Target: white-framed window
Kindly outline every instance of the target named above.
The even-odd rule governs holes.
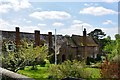
[[[15,45],[13,44],[6,44],[6,47],[7,51],[14,51],[15,49]]]

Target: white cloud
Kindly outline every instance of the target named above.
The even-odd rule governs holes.
[[[42,20],[47,19],[67,19],[71,17],[72,16],[68,13],[63,11],[43,11],[39,12],[35,12],[29,15],[30,16],[34,18]]]
[[[41,30],[40,27],[36,26],[20,26],[20,31],[24,32],[28,32],[31,33],[29,32],[34,33],[35,30]]]
[[[107,20],[102,23],[105,24],[103,25],[112,24],[114,23],[110,20]]]
[[[89,6],[89,4],[85,3],[84,6]]]
[[[101,27],[95,27],[92,25],[88,23],[86,23],[82,21],[82,23],[80,24],[76,24],[78,23],[74,24],[74,23],[68,28],[64,28],[62,29],[57,33],[61,34],[60,33],[64,35],[67,35],[65,34],[69,35],[76,34],[77,35],[81,35],[82,37],[83,33],[83,28],[86,28],[87,32],[87,34],[96,29],[101,29],[104,33],[105,31],[105,35],[106,33],[108,37],[108,35],[111,36],[112,39],[116,39],[114,37],[114,35],[118,33],[118,28],[116,27],[105,28],[103,27],[99,28]],[[74,20],[72,21],[74,22]],[[83,26],[83,27],[82,28],[82,26]]]
[[[95,3],[85,3],[84,6],[97,6],[99,4]]]
[[[13,27],[18,27],[18,25],[16,24],[10,24],[9,22],[2,19],[0,19],[0,30],[6,30],[11,31],[12,30],[13,32]]]
[[[83,29],[84,28],[86,28],[87,32],[88,33],[94,30],[95,29],[100,29],[104,32],[106,32],[104,33],[108,35],[106,36],[110,35],[112,39],[116,39],[114,37],[114,35],[118,33],[118,27],[112,27],[106,28],[102,27],[104,28],[94,27],[90,24],[86,23],[82,21],[82,23],[80,24],[75,23],[77,24],[73,23],[71,24],[69,28],[62,28],[59,30],[57,30],[57,34],[60,34],[67,35],[65,34],[70,35],[74,34],[79,35],[83,35]],[[20,27],[20,31],[23,32],[29,32],[34,33],[34,30],[40,30],[41,35],[42,34],[46,34],[51,31],[51,33],[52,31],[54,35],[54,30],[47,29],[46,24],[39,24],[41,23],[37,24],[41,26],[28,26],[26,25],[22,26],[17,24],[13,24],[5,20],[1,19],[0,20],[0,30],[15,31],[15,27]],[[44,29],[42,27],[43,25]],[[83,26],[83,28],[81,27]],[[74,23],[74,20],[73,21]]]
[[[73,24],[79,24],[84,23],[82,21],[78,20],[73,20]]]
[[[0,13],[6,13],[12,9],[12,10],[19,11],[19,10],[31,7],[31,4],[27,1],[29,0],[20,0],[22,1],[18,0],[9,0],[6,2],[0,2]]]
[[[24,25],[24,26],[16,24],[13,24],[9,22],[2,19],[0,19],[0,30],[11,31],[15,31],[15,27],[19,27],[21,32],[29,32],[33,33],[35,29],[36,30],[40,30],[41,28],[42,27],[34,26],[30,26]]]
[[[11,2],[13,7],[15,11],[17,11],[21,9],[29,8],[31,5],[28,1],[29,0],[23,0],[19,1],[15,0],[10,0],[10,2]]]
[[[58,27],[64,26],[64,24],[59,22],[56,22],[52,24],[53,26]]]
[[[19,20],[21,20],[27,23],[31,23],[33,21],[29,20],[25,19],[26,18],[22,19],[19,18]],[[16,22],[17,22],[17,21],[16,20]]]
[[[114,35],[115,37],[115,34],[118,34],[118,27],[114,27],[114,26],[110,28],[104,28],[103,32],[104,31],[106,35],[106,36],[110,36],[112,40],[113,38],[115,41],[115,39]]]
[[[59,33],[61,33],[65,35],[67,34],[68,35],[76,34],[77,35],[84,35],[82,34],[83,28],[86,28],[88,32],[92,31],[90,30],[93,29],[92,25],[89,24],[79,20],[73,20],[73,24],[69,26],[71,27],[67,28],[64,28],[59,31]],[[79,21],[80,23],[81,24],[78,23]],[[77,23],[76,24],[76,22],[77,22]]]
[[[88,14],[96,16],[99,16],[111,14],[117,14],[117,12],[111,9],[109,9],[102,7],[87,7],[89,8],[85,8],[79,12],[81,13],[79,14]]]
[[[26,22],[26,23],[30,23],[33,22],[29,20],[27,21]]]
[[[0,4],[0,13],[7,13],[8,12],[11,7],[12,9],[12,6],[10,5],[4,4]]]
[[[46,26],[46,24],[43,24],[39,23],[38,26]]]

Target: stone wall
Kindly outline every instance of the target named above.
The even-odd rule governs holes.
[[[18,74],[19,73],[15,73],[13,72],[0,67],[0,74],[2,74],[1,78],[3,79],[1,80],[36,80],[31,78]]]

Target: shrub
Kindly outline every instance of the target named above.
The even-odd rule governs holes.
[[[94,80],[92,79],[97,80],[99,79],[97,78],[101,78],[100,70],[96,68],[85,68],[83,69],[82,78],[86,78],[90,80]]]
[[[36,69],[35,65],[36,66],[38,64],[40,64],[40,61],[44,61],[44,60],[47,56],[47,47],[45,46],[41,46],[43,47],[39,46],[33,48],[32,46],[30,47],[26,47],[26,44],[28,43],[24,42],[23,41],[22,45],[18,45],[20,46],[14,51],[4,52],[3,50],[2,63],[3,65],[1,66],[5,68],[13,71],[16,72],[20,69],[24,69],[24,67],[28,65],[32,65],[34,67],[31,69]]]
[[[44,60],[46,64],[45,63],[45,67],[49,67],[50,65],[50,64],[49,60],[46,59]]]
[[[120,70],[119,64],[116,62],[107,62],[106,60],[106,62],[102,64],[101,74],[102,78],[119,78],[120,74],[119,68]]]
[[[97,78],[101,78],[100,72],[99,69],[93,68],[86,68],[84,64],[82,62],[74,60],[72,61],[70,61],[69,60],[62,63],[63,64],[54,65],[54,64],[50,66],[49,71],[52,77],[55,78],[61,78],[59,79],[65,78],[69,78],[67,77],[72,78],[85,78],[93,80],[91,79],[95,78],[93,79]]]

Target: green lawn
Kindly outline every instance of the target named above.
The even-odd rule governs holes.
[[[50,75],[48,71],[48,67],[42,67],[38,65],[37,68],[39,69],[35,70],[31,70],[31,67],[33,66],[26,66],[24,70],[19,70],[18,73],[29,77],[32,78],[36,79],[37,80],[46,80],[49,76]],[[85,71],[82,76],[84,77],[82,78],[88,78],[88,80],[93,80],[91,79],[97,80],[97,78],[101,78],[100,73],[100,69],[94,68],[84,68],[84,72]],[[90,75],[87,75],[88,74]],[[52,78],[52,80],[53,80],[53,79]]]
[[[49,74],[48,69],[48,67],[42,67],[38,65],[38,67],[37,65],[38,70],[31,70],[31,66],[26,66],[24,70],[19,70],[18,73],[29,77],[33,78],[37,80],[41,80],[47,78],[48,78]]]

